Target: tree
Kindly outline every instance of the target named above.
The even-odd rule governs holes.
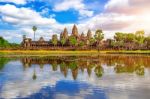
[[[144,36],[145,33],[144,30],[139,30],[141,31],[136,31],[135,36],[135,38],[139,48],[141,47],[144,42],[145,37]]]
[[[75,36],[70,36],[69,39],[69,41],[72,46],[76,46],[77,44],[77,40]]]
[[[37,77],[35,67],[34,68],[34,72],[32,78],[34,80],[36,80]]]
[[[58,65],[57,60],[53,60],[51,64],[52,65],[52,69],[53,71],[57,71]]]
[[[121,41],[125,40],[125,33],[117,32],[116,31],[114,38],[116,41]]]
[[[0,59],[0,71],[5,67],[5,63],[6,65],[10,60],[10,59],[2,57]]]
[[[56,46],[58,42],[58,39],[56,34],[55,33],[52,37],[52,42],[54,46]]]
[[[119,50],[121,46],[122,47],[123,47],[125,39],[126,39],[126,34],[125,33],[117,32],[116,31],[114,38],[115,39],[114,46],[118,48]]]
[[[118,47],[119,51],[122,46],[123,48],[124,42],[122,41],[116,41],[115,44],[116,47]]]
[[[96,30],[96,31],[94,36],[98,45],[98,50],[99,52],[101,40],[104,38],[104,35],[102,30]]]
[[[149,36],[145,38],[144,42],[146,49],[150,49],[150,36]]]
[[[101,65],[97,65],[99,66],[95,67],[94,71],[97,77],[102,77],[102,76],[104,72],[104,71]]]
[[[62,45],[63,46],[66,42],[66,40],[63,36],[60,41]]]
[[[116,47],[116,43],[113,39],[110,43],[110,46],[114,49]]]
[[[33,26],[32,29],[34,32],[34,42],[35,40],[35,33],[37,29],[37,27],[35,26]]]
[[[135,34],[131,33],[127,33],[126,35],[125,33],[125,38],[124,43],[126,44],[124,44],[126,49],[128,49],[132,50],[135,46]]]
[[[92,46],[95,42],[96,41],[95,38],[90,38],[89,41],[89,45]]]
[[[104,37],[103,31],[101,30],[96,30],[95,35],[94,34],[95,39],[99,40],[99,41],[103,39]]]
[[[126,33],[125,42],[127,42],[131,43],[135,41],[135,35],[132,33],[128,33],[127,35]]]
[[[2,37],[0,37],[0,47],[3,48],[9,47],[10,43],[9,45],[9,42]]]
[[[85,44],[83,41],[80,41],[79,46],[83,47]]]

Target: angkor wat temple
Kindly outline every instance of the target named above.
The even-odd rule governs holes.
[[[76,44],[74,44],[74,46],[73,45],[72,43],[78,43],[77,44],[78,47],[81,43],[84,47],[85,46],[89,45],[90,40],[92,37],[92,35],[91,30],[88,30],[86,35],[84,35],[84,33],[79,34],[76,25],[74,25],[72,29],[72,31],[71,35],[68,35],[67,27],[66,29],[65,27],[63,31],[60,35],[60,39],[59,40],[56,34],[53,35],[51,40],[47,41],[45,41],[43,37],[40,37],[40,39],[36,41],[34,41],[30,38],[26,38],[25,34],[23,37],[23,40],[21,44],[24,49],[55,49],[61,47],[65,48],[69,47],[68,48],[72,47],[76,46]],[[72,37],[74,37],[76,41],[72,40],[72,42],[71,44],[70,40],[68,39]],[[65,40],[64,42],[62,41]],[[92,45],[94,45],[93,43]]]

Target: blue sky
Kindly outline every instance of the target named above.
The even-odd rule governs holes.
[[[105,38],[112,38],[115,32],[121,31],[128,32],[135,32],[135,31],[140,29],[144,29],[149,36],[149,29],[148,25],[150,25],[150,21],[149,18],[150,14],[148,12],[150,9],[150,1],[148,0],[93,0],[0,0],[0,36],[4,36],[3,37],[11,42],[15,42],[20,43],[24,34],[31,38],[33,38],[32,26],[35,25],[39,28],[36,34],[36,39],[37,39],[41,36],[42,36],[47,40],[51,39],[52,34],[56,33],[59,35],[62,30],[66,27],[68,28],[69,33],[71,33],[71,29],[74,23],[75,24],[77,25],[80,33],[82,32],[86,33],[89,28],[93,31],[93,35],[96,29],[100,29],[104,30]]]

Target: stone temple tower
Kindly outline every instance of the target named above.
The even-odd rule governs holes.
[[[78,30],[75,24],[72,29],[72,35],[76,37],[78,37]]]
[[[23,40],[27,39],[26,38],[26,35],[23,35]]]
[[[68,39],[68,33],[67,28],[64,28],[63,34],[64,38]]]

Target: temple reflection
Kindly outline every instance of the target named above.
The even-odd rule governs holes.
[[[94,72],[97,77],[102,77],[104,73],[104,66],[110,67],[114,67],[114,72],[117,73],[134,73],[137,75],[144,75],[145,73],[145,68],[149,67],[150,65],[150,59],[149,57],[135,56],[130,56],[124,55],[126,56],[110,55],[104,55],[100,56],[58,56],[40,57],[27,57],[21,58],[21,61],[23,65],[24,69],[32,67],[34,65],[38,65],[41,69],[47,64],[49,64],[50,65],[52,70],[55,71],[61,70],[59,71],[65,76],[63,77],[67,77],[69,69],[70,71],[71,69],[72,76],[74,80],[76,80],[78,76],[79,71],[80,71],[84,73],[86,72],[90,78],[91,73]],[[33,78],[34,79],[36,79],[36,72],[34,69]]]

